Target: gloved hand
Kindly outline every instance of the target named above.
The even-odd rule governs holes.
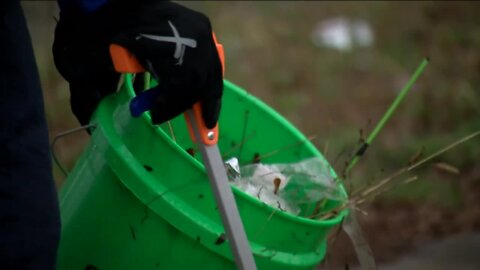
[[[53,46],[54,59],[58,70],[70,85],[72,111],[82,124],[87,124],[94,110],[102,98],[116,91],[119,75],[114,71],[108,50],[111,43],[115,43],[125,47],[134,54],[142,65],[159,79],[159,85],[153,89],[144,92],[135,98],[131,106],[133,115],[138,116],[140,112],[150,109],[153,123],[158,124],[170,119],[190,108],[196,102],[201,101],[203,117],[208,128],[213,128],[218,120],[223,89],[222,68],[212,35],[210,20],[204,15],[174,3],[161,1],[130,1],[112,1],[93,13],[86,13],[74,8],[63,8],[55,32],[55,40]]]

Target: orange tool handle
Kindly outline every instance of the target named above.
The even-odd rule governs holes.
[[[125,48],[116,44],[111,44],[109,48],[114,67],[117,72],[124,73],[140,73],[146,71],[144,67],[140,64],[134,55]],[[196,122],[198,124],[202,142],[207,145],[212,145],[218,143],[218,123],[213,129],[209,129],[205,126],[203,118],[201,115],[201,105],[199,101],[192,108]],[[225,71],[224,49],[222,44],[218,43],[215,34],[212,33],[213,37],[222,66],[222,75]],[[187,113],[184,113],[192,140],[196,142],[195,136]]]

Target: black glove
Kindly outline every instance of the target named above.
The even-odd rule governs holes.
[[[141,93],[132,104],[132,114],[137,117],[140,112],[150,109],[153,123],[158,124],[177,116],[197,102],[201,100],[203,117],[208,128],[214,127],[218,119],[223,88],[222,68],[212,35],[212,30],[209,19],[205,15],[168,1],[131,1],[129,6],[123,1],[113,1],[91,14],[82,13],[76,8],[63,8],[56,28],[53,49],[55,63],[60,73],[70,84],[72,110],[82,124],[86,124],[101,99],[107,95],[115,92],[119,76],[114,70],[108,49],[112,42],[125,47],[135,55],[142,65],[159,79],[159,85],[153,89]]]

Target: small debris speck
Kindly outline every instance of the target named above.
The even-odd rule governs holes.
[[[144,164],[144,168],[149,172],[153,171],[153,168],[151,166],[145,165]]]
[[[253,158],[252,163],[259,163],[261,162],[260,158],[260,154],[259,153],[255,153]]]
[[[185,151],[193,157],[195,156],[195,150],[193,148],[189,148]]]
[[[222,233],[217,239],[215,242],[215,245],[219,245],[223,244],[226,240],[226,237],[225,233]]]

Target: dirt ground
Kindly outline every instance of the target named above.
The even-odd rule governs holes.
[[[417,248],[436,240],[443,239],[449,236],[463,233],[476,232],[480,231],[480,168],[476,168],[461,177],[460,184],[462,196],[461,208],[451,209],[428,203],[422,205],[410,203],[387,203],[381,200],[377,200],[363,208],[369,216],[358,215],[361,224],[378,264],[391,262]],[[349,240],[345,234],[337,230],[331,233],[326,257],[320,269],[346,269],[358,264],[355,254]]]

